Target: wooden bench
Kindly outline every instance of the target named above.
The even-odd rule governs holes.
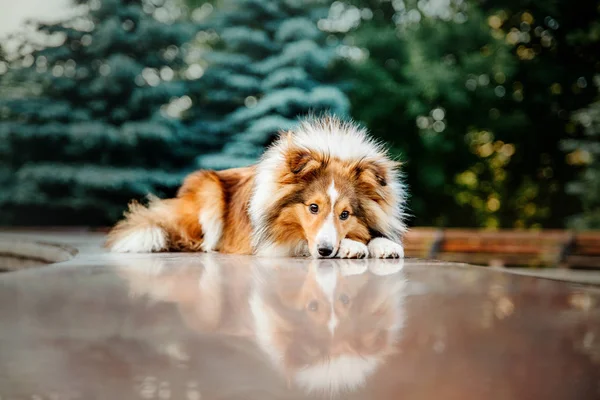
[[[568,248],[562,261],[561,266],[573,268],[600,268],[600,232],[594,233],[587,232],[573,235],[573,239]]]
[[[494,266],[515,266],[585,268],[600,268],[600,232],[575,233],[568,231],[551,230],[547,231],[489,231],[461,229],[450,229],[414,228],[405,236],[404,241],[406,255],[410,257],[433,258],[448,261]]]
[[[434,258],[437,254],[437,249],[443,237],[443,230],[432,228],[413,228],[408,232],[404,238],[403,243],[405,251],[405,255],[409,257],[424,258]]]

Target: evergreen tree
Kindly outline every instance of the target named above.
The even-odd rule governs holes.
[[[330,82],[329,68],[335,56],[335,47],[327,44],[326,37],[317,27],[317,20],[326,14],[327,9],[314,1],[290,0],[273,1],[267,0],[240,0],[224,2],[210,18],[208,29],[204,34],[213,49],[204,56],[209,65],[202,77],[191,82],[194,104],[187,115],[195,131],[202,132],[206,148],[219,150],[199,157],[198,161],[201,167],[219,169],[234,166],[247,165],[255,161],[278,132],[294,125],[297,117],[311,112],[318,113],[325,110],[340,115],[346,115],[350,105],[343,92]]]
[[[20,56],[11,62],[1,80],[32,84],[38,95],[13,96],[0,98],[0,177],[2,189],[0,193],[0,222],[6,224],[108,224],[118,218],[130,198],[143,198],[149,192],[159,195],[172,192],[195,156],[189,144],[192,137],[180,122],[160,110],[162,106],[174,99],[185,103],[185,85],[176,80],[177,71],[183,62],[183,44],[194,35],[193,26],[176,21],[177,10],[159,0],[148,2],[140,0],[77,0],[76,4],[87,8],[85,13],[67,21],[54,24],[37,24],[37,34],[43,38],[43,44],[27,42],[20,49]]]

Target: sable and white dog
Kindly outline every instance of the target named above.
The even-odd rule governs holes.
[[[187,176],[175,199],[151,199],[147,207],[133,202],[125,216],[108,234],[107,247],[114,252],[209,251],[266,256],[300,256],[311,255],[316,258],[363,258],[369,256],[379,258],[398,258],[404,255],[401,239],[406,229],[404,220],[405,189],[400,180],[399,164],[391,159],[383,146],[370,138],[365,130],[354,124],[329,116],[304,120],[296,130],[282,133],[255,166],[218,171],[202,170]]]

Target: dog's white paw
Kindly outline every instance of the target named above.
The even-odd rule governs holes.
[[[404,250],[401,244],[397,243],[385,238],[375,238],[370,241],[368,245],[368,250],[370,254],[373,258],[404,258]]]
[[[338,258],[365,258],[369,255],[369,250],[367,246],[360,242],[348,239],[342,239],[337,255]]]

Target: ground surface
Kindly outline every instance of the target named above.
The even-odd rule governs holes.
[[[10,233],[1,235],[0,240],[15,253],[31,251],[30,242],[41,242],[56,249],[45,248],[44,258],[61,258],[59,263],[22,269],[0,274],[0,399],[243,399],[471,399],[596,399],[600,397],[600,291],[594,287],[517,275],[482,267],[420,260],[354,260],[266,259],[216,254],[172,254],[108,255],[101,247],[103,235],[86,233]]]

